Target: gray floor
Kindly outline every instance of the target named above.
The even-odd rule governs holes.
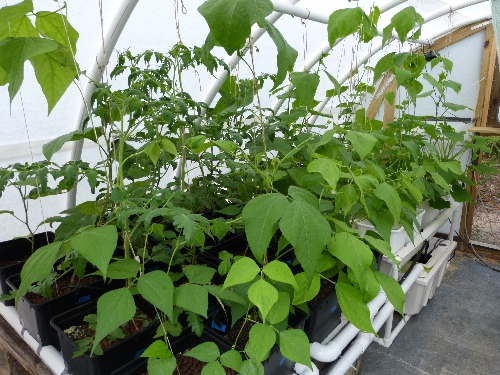
[[[452,261],[435,295],[418,315],[414,316],[403,329],[390,348],[385,348],[373,342],[362,357],[362,375],[500,375],[500,274],[480,265],[466,256],[457,256]]]

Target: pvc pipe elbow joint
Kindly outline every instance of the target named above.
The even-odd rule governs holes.
[[[317,342],[312,343],[310,347],[310,352],[311,358],[324,363],[331,362],[337,359],[341,355],[343,348],[334,340],[325,345],[323,345]],[[349,343],[347,341],[346,345]]]
[[[296,363],[295,366],[294,371],[295,371],[297,375],[319,375],[319,371],[315,364],[313,362],[312,365],[313,370],[311,371],[312,370],[308,367],[302,364]]]

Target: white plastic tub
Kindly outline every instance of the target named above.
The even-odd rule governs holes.
[[[395,229],[391,230],[390,244],[392,253],[395,253],[401,249],[405,244],[406,233],[404,228],[400,227],[399,229]],[[363,220],[356,223],[358,228],[360,232],[360,237],[364,237],[364,236],[368,230],[374,231],[374,232],[378,233],[374,226],[367,220]]]

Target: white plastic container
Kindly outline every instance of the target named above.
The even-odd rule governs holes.
[[[435,290],[440,286],[444,273],[450,259],[451,254],[457,245],[456,242],[445,240],[431,253],[431,258],[424,266],[424,271],[412,286],[406,296],[406,300],[404,308],[404,313],[410,315],[418,314],[421,310],[435,294]],[[430,242],[430,249],[432,249],[437,240],[435,237]]]
[[[395,229],[391,230],[390,243],[392,253],[395,253],[401,249],[405,244],[406,233],[404,228],[400,227],[399,229]],[[378,233],[374,226],[367,220],[363,220],[356,223],[358,228],[360,232],[360,237],[364,237],[365,233],[369,230],[373,231]]]
[[[432,223],[439,215],[443,210],[439,210],[431,207],[429,206],[429,202],[428,200],[421,202],[421,206],[424,211],[425,209],[422,219],[421,224],[421,228],[424,229]]]

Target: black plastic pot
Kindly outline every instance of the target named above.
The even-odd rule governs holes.
[[[305,325],[305,331],[309,338],[310,342],[317,342],[321,343],[341,322],[341,312],[337,297],[335,292],[331,292],[320,304],[309,304],[310,314]]]
[[[14,263],[0,268],[0,294],[8,294],[11,289],[6,282],[7,278],[15,274],[20,273],[25,262],[23,260],[30,256],[33,250],[36,250],[54,241],[54,232],[45,232],[34,235],[34,247],[30,240],[23,238],[6,241],[0,243],[0,262],[16,262]],[[14,300],[5,300],[7,301],[1,301],[7,306],[14,306]]]
[[[64,359],[69,373],[73,375],[109,375],[125,363],[127,363],[140,356],[148,346],[152,343],[159,324],[157,320],[140,331],[122,340],[118,343],[104,351],[103,355],[94,355],[90,357],[89,353],[72,359],[73,353],[78,349],[78,345],[63,331],[70,327],[83,324],[84,317],[90,314],[95,314],[97,310],[97,305],[95,301],[83,305],[72,310],[68,311],[53,318],[50,323],[57,332],[59,338],[61,350]],[[138,296],[134,296],[136,306],[149,316],[153,318],[157,315],[154,307]]]
[[[292,375],[294,371],[295,362],[293,362],[283,356],[277,345],[272,349],[268,358],[262,362],[265,375]],[[224,340],[231,346],[234,345],[227,339],[226,335],[231,326],[231,319],[230,312],[226,313],[221,308],[217,313],[210,316],[206,323],[207,327],[213,335]],[[288,323],[283,321],[283,327],[284,329],[287,325],[293,328],[304,330],[307,317],[305,313],[297,309],[296,308],[296,313],[289,315]],[[244,349],[236,345],[236,349],[241,351]]]
[[[49,345],[53,345],[56,349],[60,350],[59,341],[57,333],[50,324],[50,320],[54,317],[87,302],[96,300],[109,289],[102,281],[98,281],[91,286],[83,287],[75,287],[72,291],[60,296],[39,304],[34,304],[27,299],[26,296],[22,296],[19,300],[17,308],[21,324],[42,346]],[[8,278],[7,282],[14,290],[18,289],[21,281],[19,273]]]

